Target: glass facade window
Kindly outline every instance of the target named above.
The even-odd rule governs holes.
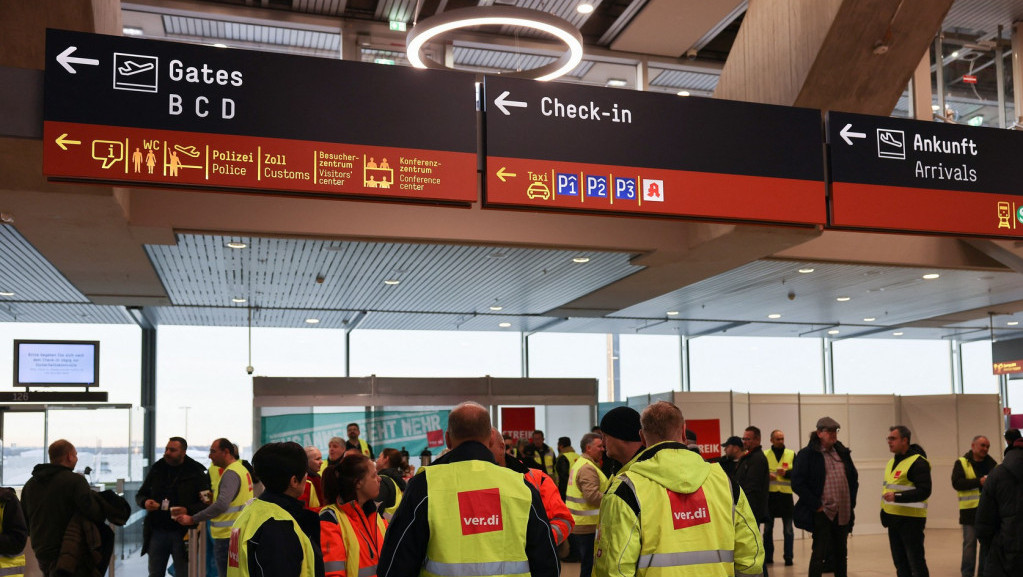
[[[754,393],[776,393],[780,392],[816,394],[823,392],[823,364],[820,339],[812,339],[753,337],[707,337],[690,340],[691,391],[730,391]]]
[[[628,335],[622,334],[619,339],[621,391],[621,398],[652,393],[681,390],[681,382],[682,370],[680,337],[669,335]]]
[[[610,400],[608,384],[609,361],[607,334],[545,333],[539,333],[530,336],[528,340],[529,354],[529,377],[564,378],[598,378],[598,400]]]
[[[963,392],[967,394],[999,394],[999,386],[998,377],[992,373],[992,353],[991,342],[986,340],[962,344],[963,386]]]
[[[952,390],[951,356],[948,341],[874,339],[851,339],[833,342],[833,354],[835,394],[879,394],[916,395],[950,394]]]

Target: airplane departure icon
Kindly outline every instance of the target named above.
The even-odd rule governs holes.
[[[128,60],[118,67],[118,72],[124,76],[129,76],[138,74],[152,70],[155,68],[155,64],[151,62],[147,62],[141,64],[132,60]]]

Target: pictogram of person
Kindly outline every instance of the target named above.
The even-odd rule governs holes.
[[[156,162],[156,158],[153,149],[147,149],[148,151],[146,158],[146,165],[148,169],[148,174],[153,175]]]
[[[170,176],[174,177],[178,177],[178,170],[181,165],[181,162],[177,155],[176,151],[172,150],[170,153],[170,161],[169,165],[170,171]]]
[[[379,166],[380,169],[388,169],[390,168],[386,158],[383,158]]]
[[[374,169],[378,167],[376,161],[375,163],[374,157],[370,157],[369,161],[367,162],[366,167],[368,169]]]
[[[143,156],[139,148],[136,147],[135,151],[132,155],[132,160],[134,168],[135,173],[140,173]]]

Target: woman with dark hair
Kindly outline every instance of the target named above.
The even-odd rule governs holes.
[[[327,468],[323,475],[323,488],[325,501],[331,503],[320,511],[321,540],[326,577],[374,577],[387,526],[374,501],[379,495],[381,482],[373,462],[366,455],[346,455],[339,464]]]
[[[384,518],[389,521],[400,503],[406,484],[401,470],[403,466],[403,459],[400,451],[392,448],[385,448],[381,452],[376,462],[376,469],[381,478],[381,488],[380,495],[376,500],[381,502],[381,507]]]

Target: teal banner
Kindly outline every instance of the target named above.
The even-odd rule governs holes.
[[[261,418],[262,428],[261,443],[293,441],[304,446],[312,445],[320,448],[325,456],[330,438],[335,436],[347,439],[346,428],[349,423],[359,424],[362,438],[370,444],[377,455],[384,448],[406,449],[411,455],[417,455],[428,447],[435,453],[444,446],[444,432],[446,432],[449,410],[435,411],[395,411],[291,414],[266,417]]]

